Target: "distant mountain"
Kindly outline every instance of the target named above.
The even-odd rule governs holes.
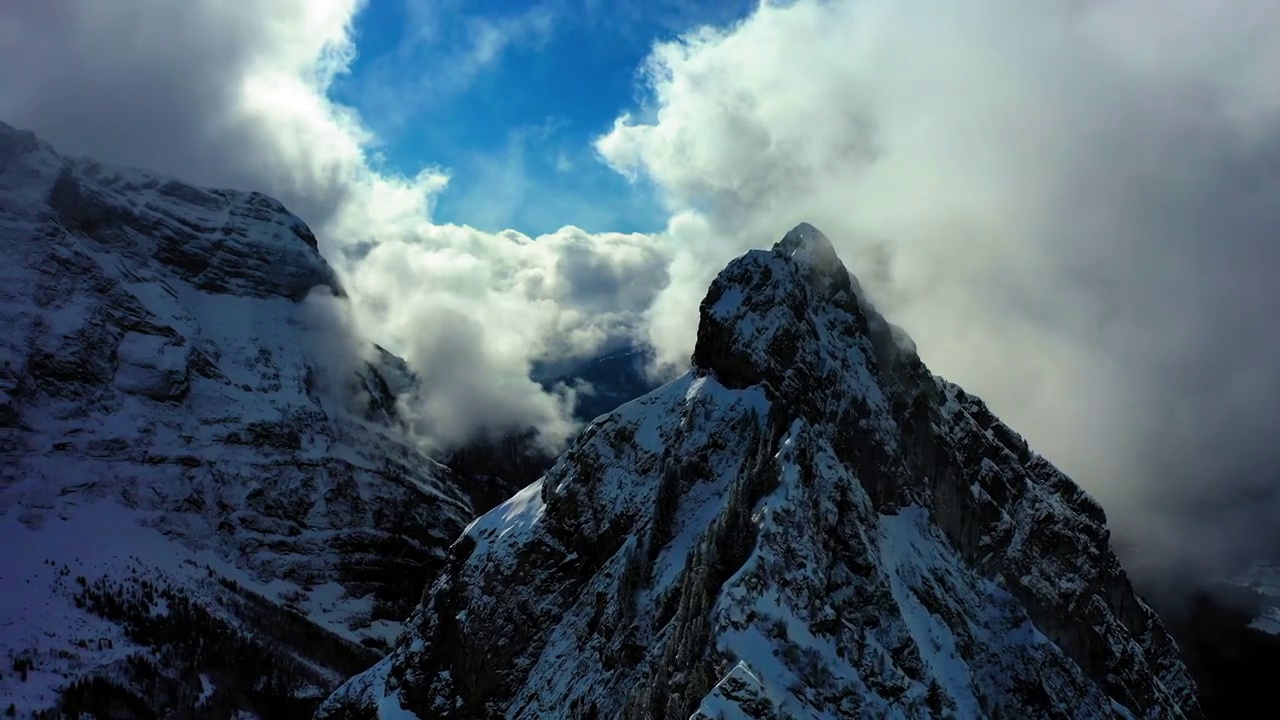
[[[574,417],[585,424],[656,388],[657,384],[648,377],[647,367],[652,355],[648,349],[636,346],[626,346],[595,357],[552,363],[536,363],[530,376],[550,393],[567,386],[575,391]],[[541,477],[556,461],[555,453],[538,444],[533,428],[494,437],[478,437],[441,455],[439,460],[471,482],[473,504],[478,510],[485,511],[512,496],[516,491]]]
[[[0,713],[11,701],[20,715],[62,704],[64,711],[95,710],[114,718],[303,718],[342,680],[381,657],[443,562],[446,548],[477,513],[506,498],[423,455],[396,420],[396,399],[416,382],[402,361],[377,347],[353,348],[324,304],[341,304],[343,291],[306,224],[265,195],[195,187],[179,181],[61,155],[31,134],[0,124],[0,425],[0,586]]]
[[[540,363],[534,366],[532,378],[549,391],[561,385],[577,389],[575,415],[585,423],[657,388],[660,384],[649,378],[647,369],[653,358],[650,349],[636,345],[627,345],[592,358],[556,363]]]
[[[1208,717],[1226,720],[1273,717],[1275,693],[1271,683],[1280,672],[1280,566],[1269,562],[1256,562],[1242,569],[1224,572],[1217,577],[1181,574],[1144,576],[1137,581],[1138,587],[1159,613],[1178,643],[1187,665],[1199,687],[1201,702]]]
[[[971,395],[927,371],[904,334],[877,314],[821,232],[801,224],[770,251],[752,251],[727,265],[704,299],[692,372],[593,421],[543,477],[471,524],[451,549],[447,567],[410,618],[391,655],[343,685],[317,712],[320,720],[711,718],[1201,718],[1195,685],[1161,620],[1136,594],[1112,551],[1102,509]]]

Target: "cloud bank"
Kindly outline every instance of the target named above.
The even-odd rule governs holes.
[[[996,410],[1103,502],[1123,536],[1146,547],[1146,561],[1211,561],[1277,538],[1280,413],[1280,335],[1273,331],[1280,295],[1272,279],[1280,266],[1280,91],[1272,78],[1280,64],[1280,5],[1260,0],[1218,2],[953,0],[866,1],[769,4],[735,28],[705,29],[656,48],[645,71],[652,102],[643,121],[623,116],[597,147],[617,170],[653,179],[692,236],[679,243],[670,285],[653,305],[652,339],[672,362],[688,352],[695,316],[690,309],[716,266],[745,248],[765,244],[802,218],[825,230],[889,316],[912,332],[929,366],[985,396]]]
[[[705,285],[726,260],[749,247],[767,246],[802,219],[823,228],[887,314],[911,332],[930,367],[973,390],[1102,501],[1122,535],[1143,545],[1145,560],[1209,562],[1249,549],[1280,514],[1276,493],[1280,421],[1280,336],[1271,329],[1279,301],[1270,280],[1280,266],[1280,85],[1280,6],[1267,0],[1049,0],[808,0],[764,5],[744,21],[657,45],[644,70],[649,103],[620,118],[595,147],[609,165],[658,189],[671,215],[666,232],[656,236],[584,233],[571,227],[541,238],[432,223],[432,208],[449,175],[435,168],[408,178],[384,171],[367,119],[329,99],[328,90],[354,57],[351,23],[362,5],[356,0],[264,0],[260,2],[121,0],[110,5],[64,0],[19,0],[0,9],[0,67],[22,67],[0,84],[0,115],[69,151],[167,172],[201,183],[263,189],[279,197],[316,228],[326,255],[341,269],[363,331],[410,360],[431,389],[420,408],[427,430],[444,445],[486,430],[534,424],[553,442],[569,431],[563,398],[546,394],[527,377],[533,359],[587,353],[631,335],[648,339],[671,368],[686,362]],[[538,15],[534,36],[550,34],[558,17]],[[448,49],[453,57],[483,58],[480,46]]]

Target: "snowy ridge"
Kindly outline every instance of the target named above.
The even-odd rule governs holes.
[[[905,336],[874,312],[822,233],[802,224],[771,251],[753,251],[729,264],[705,296],[693,372],[603,417],[589,426],[544,478],[472,524],[451,550],[448,566],[409,621],[391,657],[334,692],[316,716],[325,720],[391,720],[386,707],[425,718],[1015,718],[1200,718],[1194,685],[1160,619],[1134,594],[1110,547],[1102,510],[964,391],[927,373]]]
[[[0,124],[0,360],[0,528],[7,545],[30,550],[0,558],[0,656],[33,660],[26,682],[13,672],[0,673],[0,697],[12,698],[23,713],[50,707],[59,687],[100,674],[170,709],[197,703],[209,718],[243,710],[274,717],[306,716],[306,706],[263,706],[267,694],[286,704],[294,697],[321,694],[386,651],[458,532],[475,516],[464,480],[421,454],[395,423],[396,397],[414,381],[402,361],[374,346],[356,350],[341,328],[341,289],[305,224],[262,194],[209,189],[59,154],[34,136]],[[230,686],[236,668],[212,667],[160,631],[176,636],[206,634],[208,642],[240,643],[280,667],[258,669],[281,685],[267,690]],[[199,628],[165,627],[156,608],[191,602],[183,617]],[[142,676],[124,662],[130,654],[154,665]],[[243,695],[261,695],[245,707]]]

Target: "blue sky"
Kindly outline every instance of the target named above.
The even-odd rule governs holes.
[[[355,107],[380,139],[387,166],[409,174],[431,165],[447,168],[453,179],[436,206],[435,221],[466,223],[491,232],[512,227],[533,236],[571,223],[590,231],[653,231],[661,228],[665,218],[651,192],[630,183],[596,159],[591,144],[621,112],[643,105],[637,73],[654,41],[669,39],[703,23],[726,24],[746,15],[757,4],[752,0],[551,0],[537,4],[513,0],[370,0],[356,21],[357,58],[334,90],[335,99]]]

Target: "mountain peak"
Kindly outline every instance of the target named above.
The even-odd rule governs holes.
[[[803,275],[811,284],[824,290],[828,289],[853,291],[856,282],[840,259],[833,245],[826,235],[809,223],[802,222],[786,234],[773,248],[773,253],[789,260],[803,271]]]
[[[844,365],[850,348],[863,348],[870,357],[878,354],[871,345],[874,311],[863,301],[855,280],[841,262],[829,240],[813,226],[803,223],[790,232],[769,251],[754,250],[732,261],[714,280],[700,308],[701,317],[692,365],[698,370],[713,374],[730,388],[759,384],[780,391],[785,385],[793,396],[812,394],[817,378],[826,377],[833,381]]]
[[[470,525],[451,550],[447,569],[410,620],[392,656],[336,691],[317,714],[324,720],[371,720],[405,712],[424,718],[712,718],[956,717],[1201,718],[1192,682],[1159,618],[1138,598],[1110,548],[1102,509],[970,395],[932,375],[861,296],[828,241],[810,226],[800,226],[770,251],[754,250],[728,264],[703,300],[692,372],[592,422],[544,477]]]
[[[829,238],[814,226],[807,222],[801,222],[787,233],[774,247],[774,251],[806,260],[813,260],[820,259],[838,263],[839,259]]]
[[[0,121],[0,160],[7,162],[11,158],[23,153],[31,152],[42,144],[33,132],[19,129]]]

